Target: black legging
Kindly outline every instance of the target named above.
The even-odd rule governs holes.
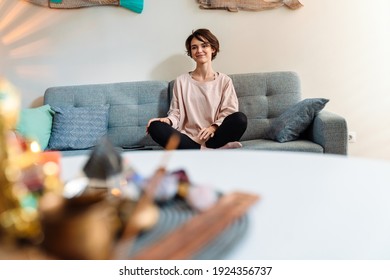
[[[210,138],[205,144],[207,148],[218,148],[223,146],[230,142],[239,141],[245,131],[247,127],[247,118],[245,114],[241,112],[235,112],[225,118],[222,123],[215,132],[214,137]],[[184,134],[179,132],[168,124],[163,122],[158,121],[154,121],[149,125],[148,131],[153,140],[161,146],[164,147],[167,145],[168,141],[172,134],[177,133],[180,137],[180,141],[178,149],[200,149],[201,145],[192,140],[191,138]]]

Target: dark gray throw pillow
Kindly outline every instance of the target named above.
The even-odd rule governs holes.
[[[52,129],[47,150],[62,150],[87,149],[95,146],[102,137],[107,134],[108,122],[108,115],[109,105],[103,105],[99,106],[84,107],[62,106],[52,106],[52,109],[55,113],[53,119]]]
[[[308,98],[310,99],[305,99],[298,103],[292,106],[278,117],[276,119],[272,120],[270,126],[266,132],[266,138],[269,139],[280,142],[285,142],[294,140],[298,139],[299,135],[311,124],[314,118],[325,106],[329,99],[321,98]]]

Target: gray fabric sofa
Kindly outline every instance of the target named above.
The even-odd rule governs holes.
[[[300,80],[296,72],[270,72],[266,73],[257,73],[235,74],[230,75],[233,81],[239,101],[240,110],[248,116],[248,127],[241,140],[244,149],[263,150],[274,150],[308,152],[347,155],[347,124],[344,118],[325,109],[320,112],[309,127],[298,140],[282,143],[265,139],[265,132],[271,121],[291,106],[297,103],[302,99],[301,95]],[[145,126],[150,118],[166,116],[169,107],[174,81],[152,81],[145,81],[52,87],[46,90],[44,96],[44,103],[53,106],[60,106],[69,105],[77,107],[93,106],[109,104],[108,137],[114,145],[120,149],[125,146],[141,145],[151,149],[160,149],[145,132]],[[87,151],[63,151],[64,155],[80,154]]]

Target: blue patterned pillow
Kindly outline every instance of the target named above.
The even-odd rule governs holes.
[[[48,145],[48,150],[62,150],[87,149],[95,146],[102,137],[107,134],[108,122],[108,115],[109,105],[101,105],[103,106],[84,107],[62,106],[64,107],[56,106],[52,106],[52,110],[55,112],[53,120],[51,135]]]
[[[322,98],[313,98],[309,99],[305,99],[291,107],[277,118],[272,121],[270,126],[266,132],[266,138],[280,142],[285,142],[294,140],[298,139],[299,135],[311,124],[315,116],[324,108],[326,104],[329,100]]]

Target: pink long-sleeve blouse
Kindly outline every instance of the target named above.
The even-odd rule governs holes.
[[[225,74],[219,72],[215,79],[211,81],[201,82],[194,80],[189,73],[185,73],[176,78],[173,90],[173,95],[169,111],[168,116],[172,123],[172,127],[185,134],[200,145],[206,141],[200,139],[197,135],[202,128],[206,128],[214,124],[219,126],[226,116],[238,111],[238,100],[231,78]]]

